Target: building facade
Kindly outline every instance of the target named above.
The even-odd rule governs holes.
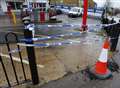
[[[83,5],[83,1],[85,0],[51,0],[49,1],[53,4],[61,4],[73,6],[78,6],[82,7]],[[94,7],[94,1],[92,0],[88,0],[88,6],[90,7]]]
[[[79,0],[50,0],[50,3],[53,4],[62,4],[66,5],[75,6],[79,4]]]
[[[29,0],[25,1],[29,4],[27,5],[30,6],[34,9],[40,9],[40,11],[47,11],[47,10],[49,7],[49,1],[47,0]]]
[[[14,10],[19,10],[20,9],[22,4],[24,1],[25,0],[0,0],[0,3],[1,9],[3,12],[7,12],[8,8],[8,6],[11,6],[11,9]]]
[[[48,8],[49,5],[49,1],[47,0],[0,0],[0,10],[4,11],[2,12],[7,12],[9,5],[11,9],[15,11],[19,11],[20,10],[23,3],[25,2],[29,5],[30,5],[34,8],[42,8],[40,7]]]

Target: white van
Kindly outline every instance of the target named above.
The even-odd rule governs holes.
[[[83,13],[83,9],[79,7],[75,7],[71,8],[71,9],[68,14],[69,17],[77,17],[82,16]]]

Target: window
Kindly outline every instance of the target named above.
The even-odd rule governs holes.
[[[20,2],[16,2],[16,5],[17,9],[21,9],[22,3]]]
[[[22,2],[7,2],[8,6],[12,7],[11,8],[11,9],[16,10],[22,9],[21,8]]]
[[[31,3],[32,7],[35,8],[39,8],[41,12],[42,11],[46,11],[46,3]]]
[[[46,3],[43,3],[43,7],[46,7]]]

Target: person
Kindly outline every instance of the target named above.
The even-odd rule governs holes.
[[[112,26],[106,27],[104,27],[104,29],[106,32],[107,36],[111,37],[110,38],[110,50],[111,52],[115,52],[116,50],[117,44],[119,39],[120,29],[120,24],[117,24]],[[112,24],[117,22],[113,19],[115,18],[112,18],[112,20],[109,20],[107,17],[107,13],[104,12],[106,12],[104,8],[102,16],[102,21],[101,19],[102,24]],[[106,16],[105,17],[105,15],[106,15]]]
[[[116,52],[118,50],[116,50],[119,38],[120,32],[120,23],[117,23],[115,26],[114,24],[111,30],[111,35],[110,44],[111,42],[110,47],[110,51],[112,52]],[[113,19],[112,18],[111,23],[114,23],[117,22]]]
[[[107,16],[106,9],[103,9],[103,12],[101,16],[101,23],[104,24],[109,24],[109,20]]]
[[[31,21],[30,11],[29,11],[27,3],[23,3],[21,11],[21,16],[22,22],[25,24],[23,25],[28,25]]]
[[[31,13],[28,7],[27,3],[23,3],[21,10],[21,18],[22,18],[30,16],[30,12]]]

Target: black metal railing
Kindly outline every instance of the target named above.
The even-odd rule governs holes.
[[[6,79],[9,87],[11,87],[11,85],[8,77],[7,72],[2,59],[1,54],[0,57],[0,62],[2,66],[3,70],[5,74]]]
[[[16,81],[17,85],[21,84],[20,83],[19,79],[18,78],[17,72],[15,67],[12,54],[11,50],[10,45],[11,44],[9,38],[11,34],[15,39],[16,43],[18,42],[18,38],[16,34],[11,32],[7,34],[6,33],[5,38],[7,47],[8,53],[10,57],[11,63],[13,70]],[[24,63],[23,65],[22,57],[20,49],[20,46],[16,44],[18,52],[17,50],[17,52],[19,55],[21,65],[24,78],[25,79],[21,81],[27,81],[26,75],[25,72]],[[10,88],[12,85],[10,83],[8,75],[5,67],[1,56],[0,55],[0,59],[3,69],[3,70],[5,74],[8,85]]]
[[[15,74],[13,74],[15,78],[15,84],[11,83],[9,79],[9,77],[7,71],[5,67],[5,65],[3,61],[1,54],[0,57],[0,62],[2,66],[6,79],[7,83],[8,83],[8,87],[12,87],[12,86],[21,84],[21,82],[24,83],[28,82],[29,80],[28,81],[26,76],[28,75],[25,73],[25,70],[22,56],[20,47],[17,43],[19,42],[18,37],[15,33],[11,32],[9,34],[8,32],[5,36],[5,39],[8,52],[10,59],[11,62],[10,62],[12,66],[13,72]],[[34,86],[35,85],[39,83],[39,79],[37,71],[37,67],[35,59],[35,54],[33,53],[36,53],[32,51],[34,51],[34,48],[32,47],[26,47],[28,55],[28,59],[29,63],[31,76],[32,80],[31,80]],[[11,46],[11,38],[13,42],[13,38],[14,40],[14,46],[18,47],[17,48],[15,54],[18,53],[22,69],[22,71],[24,78],[23,80],[19,80],[18,75],[16,70],[17,70],[14,64],[13,53],[15,53],[10,51],[12,51]],[[25,31],[25,37],[30,37],[32,36],[31,32],[27,31]]]

